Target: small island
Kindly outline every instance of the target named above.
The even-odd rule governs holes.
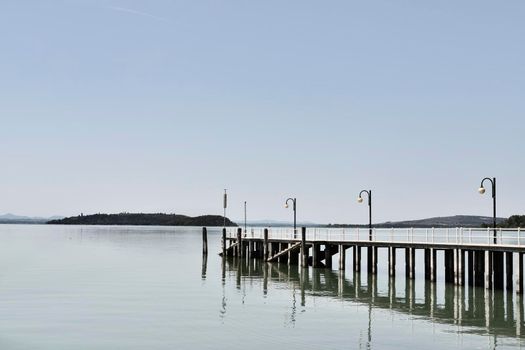
[[[153,213],[121,213],[117,214],[104,214],[82,215],[48,221],[47,224],[64,225],[127,225],[162,226],[222,226],[225,222],[225,226],[232,227],[238,226],[237,224],[228,219],[218,215],[206,215],[193,217],[175,214]]]

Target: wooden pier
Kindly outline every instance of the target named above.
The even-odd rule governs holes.
[[[525,251],[525,244],[522,244],[521,229],[476,229],[466,228],[444,229],[358,229],[326,229],[302,227],[299,232],[289,229],[250,228],[246,233],[240,227],[233,230],[222,229],[222,256],[250,259],[258,259],[268,262],[317,268],[333,268],[333,259],[337,258],[339,270],[346,270],[347,254],[351,254],[352,270],[361,273],[361,253],[365,249],[367,256],[367,272],[372,275],[378,274],[378,250],[383,249],[388,251],[388,260],[380,263],[388,264],[388,275],[395,277],[398,251],[403,250],[405,274],[408,279],[415,279],[416,251],[423,251],[424,279],[430,281],[436,281],[438,269],[444,267],[444,278],[447,283],[483,287],[487,289],[514,291],[518,294],[523,294],[523,255]],[[443,254],[444,266],[437,266],[437,254]],[[207,239],[203,228],[203,241],[207,250]]]

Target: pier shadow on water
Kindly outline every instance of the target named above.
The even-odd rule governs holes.
[[[229,258],[222,259],[222,279],[224,284],[234,280],[237,288],[241,289],[243,284],[258,281],[262,287],[261,293],[268,293],[268,284],[296,291],[300,296],[294,293],[291,302],[294,306],[291,310],[290,318],[293,322],[296,302],[304,307],[308,306],[309,300],[314,297],[334,298],[346,302],[366,305],[372,308],[388,310],[429,322],[456,326],[457,332],[463,333],[514,338],[525,339],[524,314],[524,305],[523,296],[501,291],[493,291],[478,287],[460,286],[448,283],[436,283],[425,280],[417,280],[400,277],[381,276],[351,271],[338,271],[322,268],[302,268],[296,265],[273,263],[266,263],[260,260],[248,259]]]

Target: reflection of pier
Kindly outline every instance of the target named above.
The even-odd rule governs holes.
[[[374,308],[389,309],[396,312],[404,313],[433,322],[461,326],[461,333],[488,334],[510,337],[521,337],[524,333],[524,305],[522,296],[517,294],[512,299],[512,294],[475,287],[464,287],[447,283],[444,287],[444,292],[439,295],[435,283],[427,280],[423,281],[424,285],[423,294],[415,288],[415,281],[409,278],[404,279],[404,288],[396,290],[395,277],[386,277],[386,287],[378,288],[377,276],[372,274],[361,275],[361,272],[354,271],[350,278],[346,278],[344,271],[336,271],[329,269],[311,269],[280,263],[266,263],[259,260],[231,258],[223,258],[223,277],[234,276],[238,289],[248,279],[252,282],[258,280],[261,284],[263,293],[268,293],[268,284],[282,284],[300,292],[300,302],[303,306],[307,304],[309,296],[319,296],[340,299],[364,304]],[[295,311],[295,292],[293,309]],[[360,282],[366,278],[366,283]],[[291,314],[292,321],[295,316]]]
[[[465,285],[483,287],[489,290],[515,290],[517,294],[523,294],[523,256],[525,252],[525,245],[521,245],[520,229],[499,230],[495,238],[492,230],[470,229],[371,229],[360,234],[359,229],[311,229],[307,236],[307,229],[303,227],[300,234],[284,229],[274,233],[269,229],[252,229],[250,233],[238,228],[234,234],[227,235],[227,230],[223,229],[222,256],[246,257],[271,262],[286,263],[303,267],[332,268],[333,257],[338,257],[338,270],[345,270],[347,250],[352,252],[353,271],[360,272],[362,250],[366,248],[368,273],[373,275],[377,274],[378,249],[388,250],[388,270],[391,277],[395,276],[396,255],[399,250],[404,251],[405,274],[408,279],[415,279],[416,251],[424,251],[424,260],[425,280],[436,281],[438,272],[437,260],[438,252],[443,252],[445,281],[460,286]]]

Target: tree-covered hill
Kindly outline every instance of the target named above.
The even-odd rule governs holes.
[[[48,221],[47,224],[80,225],[144,225],[167,226],[223,226],[224,220],[222,216],[214,215],[208,215],[193,217],[183,215],[156,213],[151,214],[141,213],[122,213],[118,214],[105,214],[83,215]],[[226,218],[226,226],[238,226],[227,218]]]

